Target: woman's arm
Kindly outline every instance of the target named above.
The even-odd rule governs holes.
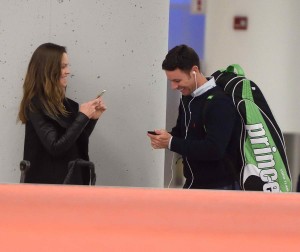
[[[29,120],[32,124],[41,142],[47,150],[51,155],[56,156],[62,155],[73,145],[74,145],[80,135],[88,123],[89,119],[84,113],[79,112],[72,124],[66,129],[65,133],[61,135],[59,132],[59,127],[60,127],[56,121],[50,118],[44,114],[40,111],[36,112],[29,112],[28,114]]]

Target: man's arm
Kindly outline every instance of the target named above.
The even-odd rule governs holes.
[[[237,113],[235,108],[231,101],[229,97],[223,97],[219,98],[215,97],[217,98],[212,100],[207,108],[206,112],[205,121],[205,126],[207,134],[204,140],[196,140],[188,139],[186,140],[182,138],[174,136],[172,140],[171,146],[171,150],[189,158],[195,160],[218,160],[224,157],[225,152],[231,138],[236,121]]]

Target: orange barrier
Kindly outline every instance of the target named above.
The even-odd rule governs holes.
[[[165,189],[122,188],[38,185],[26,185],[0,185],[0,251],[6,252],[15,251],[45,252],[70,251],[181,251],[185,250],[200,251],[247,251],[251,252],[270,251],[300,251],[300,194],[295,193],[283,194],[272,194],[253,192]]]

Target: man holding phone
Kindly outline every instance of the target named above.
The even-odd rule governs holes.
[[[155,149],[168,149],[183,156],[184,172],[185,180],[184,188],[190,189],[226,189],[232,190],[239,189],[235,171],[239,169],[242,161],[239,154],[239,140],[241,129],[241,123],[236,110],[231,100],[220,87],[216,86],[214,78],[207,78],[200,72],[200,62],[197,53],[191,48],[185,45],[181,45],[175,47],[169,51],[164,60],[162,66],[171,85],[172,89],[181,92],[182,96],[179,107],[179,112],[176,125],[170,133],[163,129],[154,131],[147,134],[151,142],[151,146]]]

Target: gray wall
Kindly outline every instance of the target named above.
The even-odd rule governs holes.
[[[67,46],[71,68],[71,73],[67,93],[69,97],[81,103],[95,97],[97,93],[103,89],[107,90],[104,96],[108,109],[98,123],[92,135],[90,147],[90,159],[95,162],[98,178],[97,185],[163,187],[164,151],[153,151],[145,131],[156,128],[165,128],[166,80],[161,68],[161,62],[167,51],[168,41],[168,22],[169,0],[125,0],[121,1],[101,0],[96,1],[54,0],[1,0],[0,17],[0,83],[1,87],[0,100],[0,162],[1,166],[0,183],[17,183],[20,175],[19,164],[23,154],[24,126],[16,122],[18,109],[22,94],[22,85],[27,66],[32,53],[39,44],[51,42]]]

